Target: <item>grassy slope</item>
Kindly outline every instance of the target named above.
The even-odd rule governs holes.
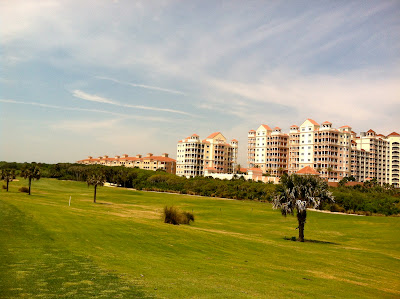
[[[83,183],[43,179],[33,183],[33,196],[17,192],[17,188],[27,182],[12,182],[8,193],[0,189],[0,297],[33,296],[58,294],[63,296],[136,297],[150,296],[167,298],[200,297],[300,297],[305,296],[322,297],[400,297],[400,244],[399,240],[400,218],[390,217],[359,217],[309,212],[305,233],[307,239],[334,243],[301,243],[283,240],[284,236],[295,236],[296,219],[292,217],[284,218],[267,204],[247,201],[235,201],[168,194],[150,193],[103,187],[98,190],[98,204],[92,204],[92,190]],[[195,213],[196,222],[188,227],[163,224],[160,217],[163,206],[172,204]],[[72,195],[72,205],[68,208],[68,198]]]

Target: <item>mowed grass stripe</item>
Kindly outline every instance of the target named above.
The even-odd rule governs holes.
[[[90,262],[99,271],[115,275],[121,285],[127,282],[140,285],[145,295],[163,298],[204,298],[293,297],[357,297],[372,298],[381,297],[394,298],[400,295],[399,278],[399,217],[357,217],[309,212],[305,233],[306,239],[313,239],[321,243],[300,243],[283,240],[284,236],[296,236],[296,219],[292,217],[284,218],[268,204],[248,201],[236,201],[210,198],[135,191],[117,188],[99,188],[98,193],[98,204],[92,204],[93,188],[89,188],[83,183],[42,179],[33,183],[32,197],[16,191],[25,181],[10,183],[10,193],[0,191],[1,201],[13,206],[23,213],[26,221],[36,223],[46,234],[26,241],[32,245],[27,254],[32,256],[36,243],[53,243],[75,258],[81,257]],[[165,205],[173,205],[194,213],[196,218],[195,224],[188,226],[175,226],[164,224],[161,219],[161,211]],[[15,250],[16,244],[8,244],[4,250]],[[8,235],[17,235],[20,230],[16,226]],[[56,274],[65,279],[67,271],[62,270]],[[54,241],[39,241],[47,235]],[[63,256],[62,252],[54,251],[54,257]],[[68,198],[72,195],[72,205],[68,208]],[[54,263],[46,260],[47,265]],[[129,298],[128,293],[121,295]]]
[[[0,273],[0,298],[25,297],[29,298],[40,297],[46,298],[55,297],[74,297],[78,298],[89,297],[107,298],[116,297],[145,298],[144,293],[131,282],[125,280],[116,273],[101,270],[90,258],[77,255],[67,250],[66,246],[56,240],[41,226],[37,224],[33,218],[26,215],[10,203],[0,200],[1,217],[0,222],[0,252],[1,256]]]

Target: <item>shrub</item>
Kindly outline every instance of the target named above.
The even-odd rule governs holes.
[[[23,187],[19,188],[19,190],[20,192],[29,193],[29,188],[27,187]]]
[[[2,187],[2,189],[7,189],[6,185],[3,184]]]
[[[167,223],[176,225],[183,224],[190,224],[190,221],[194,221],[194,215],[191,213],[183,211],[183,212],[177,209],[176,207],[172,206],[171,207],[165,206],[163,211],[164,223]]]

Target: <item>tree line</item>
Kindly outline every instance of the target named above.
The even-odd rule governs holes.
[[[120,187],[133,188],[140,190],[168,192],[245,200],[254,200],[272,202],[275,195],[281,191],[281,185],[267,184],[260,182],[248,181],[242,178],[227,180],[214,179],[209,177],[199,177],[189,178],[181,177],[161,171],[153,171],[136,168],[112,167],[97,165],[86,165],[67,163],[48,164],[42,163],[14,163],[0,162],[0,174],[4,171],[14,172],[11,176],[16,175],[23,176],[23,170],[33,166],[39,168],[39,177],[50,178],[56,178],[62,180],[70,180],[86,182],[93,185],[95,189],[103,184],[96,182],[95,174],[100,174],[100,181],[107,182]],[[340,183],[338,188],[330,188],[334,198],[335,202],[321,204],[319,208],[339,212],[351,212],[355,213],[392,215],[400,214],[400,190],[387,185],[381,186],[374,180],[363,185],[349,186]],[[25,177],[29,180],[29,176]]]

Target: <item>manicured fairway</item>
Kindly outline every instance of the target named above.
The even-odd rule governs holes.
[[[305,232],[305,238],[316,241],[303,243],[288,241],[283,238],[297,235],[295,217],[284,218],[268,204],[248,201],[239,201],[146,192],[104,187],[98,189],[98,205],[92,202],[93,190],[83,183],[42,179],[34,182],[31,196],[17,191],[19,187],[26,184],[25,180],[10,183],[10,193],[0,189],[0,297],[69,297],[138,298],[145,297],[168,298],[262,298],[267,297],[396,298],[400,298],[400,217],[364,217],[337,215],[309,212]],[[191,226],[176,226],[164,224],[161,219],[161,211],[165,205],[173,205],[194,213],[196,220]],[[69,196],[73,203],[68,207]]]

